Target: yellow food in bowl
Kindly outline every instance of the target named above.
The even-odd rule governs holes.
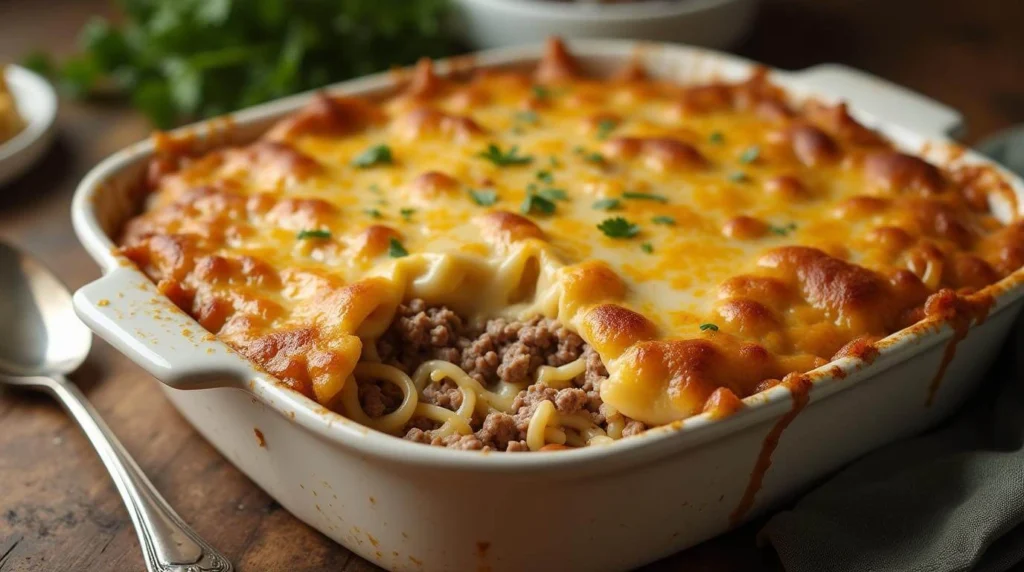
[[[22,119],[18,113],[16,103],[13,96],[9,90],[4,77],[4,68],[0,66],[0,143],[8,141],[20,132],[24,126]]]

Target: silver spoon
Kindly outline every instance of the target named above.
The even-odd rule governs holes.
[[[64,377],[79,367],[90,352],[92,333],[76,318],[69,291],[40,263],[0,241],[0,323],[6,329],[0,337],[0,383],[46,391],[56,397],[81,427],[104,463],[124,501],[138,534],[147,568],[151,572],[230,572],[232,564],[190,529],[160,495],[76,386]]]

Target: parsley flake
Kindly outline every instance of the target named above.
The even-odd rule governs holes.
[[[622,217],[613,217],[605,220],[596,226],[607,236],[611,238],[630,238],[639,234],[639,226],[630,222]]]
[[[474,190],[470,188],[469,193],[473,201],[480,206],[493,206],[498,200],[498,196],[495,190],[489,189]]]
[[[607,139],[611,132],[618,126],[618,122],[613,119],[603,119],[598,122],[597,129],[597,138],[602,140]]]
[[[699,326],[700,331],[718,331],[719,327],[715,324],[711,323],[704,323]]]
[[[747,164],[752,163],[758,159],[760,154],[760,149],[758,145],[754,145],[749,147],[740,155],[739,160],[740,163]]]
[[[552,200],[538,194],[528,194],[521,205],[520,208],[521,213],[526,214],[536,211],[545,214],[551,214],[555,212],[556,206]]]
[[[781,227],[773,225],[769,227],[770,231],[775,234],[781,236],[786,236],[792,231],[796,230],[797,227],[795,223],[789,223],[788,225]]]
[[[557,200],[561,201],[565,201],[569,200],[566,192],[562,189],[553,188],[549,188],[539,191],[537,194],[544,198],[552,201]]]
[[[330,230],[317,229],[312,230],[301,230],[297,235],[297,240],[316,239],[328,239],[332,236]]]
[[[376,194],[381,194],[382,191],[378,184],[371,184],[369,187],[370,192]]]
[[[354,158],[351,164],[356,167],[361,168],[368,168],[372,166],[393,163],[393,158],[391,150],[387,145],[378,145],[369,148]]]
[[[715,131],[710,134],[708,141],[713,144],[720,144],[724,142],[724,135],[719,131]]]
[[[416,209],[410,208],[401,208],[399,212],[400,212],[401,217],[408,222],[416,211]]]
[[[627,191],[622,194],[622,197],[627,199],[646,200],[650,200],[664,203],[668,203],[668,198],[661,195],[639,192],[631,192]]]
[[[645,242],[640,245],[640,246],[643,251],[648,254],[652,254],[654,250],[653,245],[649,242]]]
[[[513,145],[507,152],[502,152],[498,145],[492,143],[488,145],[486,150],[477,154],[478,157],[486,159],[498,166],[523,165],[531,163],[534,158],[531,156],[518,155],[518,146]]]
[[[404,247],[398,239],[391,237],[389,240],[389,246],[388,253],[391,258],[399,258],[407,256],[409,253]]]
[[[601,210],[608,211],[617,210],[621,208],[621,200],[614,198],[605,198],[597,201],[592,204],[592,208],[597,210]]]
[[[373,218],[380,218],[382,217],[382,213],[377,209],[373,208],[369,209],[365,209],[363,212],[369,216]]]
[[[536,173],[536,178],[541,181],[550,184],[554,183],[554,178],[552,174],[549,170],[541,170]]]
[[[533,96],[538,99],[543,100],[550,98],[551,94],[550,89],[544,86],[538,85],[534,85],[532,89]]]
[[[665,215],[660,215],[652,218],[652,223],[656,224],[668,226],[673,226],[676,224],[676,220],[673,217]]]
[[[521,122],[531,124],[537,124],[539,120],[538,114],[534,111],[530,110],[520,111],[515,114],[515,119]]]
[[[562,165],[561,164],[557,157],[553,155],[549,157],[549,162],[551,167],[554,168],[558,168]]]
[[[739,183],[745,182],[749,179],[746,174],[740,171],[736,171],[729,174],[727,177],[729,181]]]

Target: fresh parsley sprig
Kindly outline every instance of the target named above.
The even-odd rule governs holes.
[[[613,217],[603,221],[597,226],[604,234],[610,238],[622,239],[635,237],[639,232],[639,226],[630,222],[622,217]]]
[[[531,156],[518,154],[518,146],[512,145],[507,152],[503,152],[498,145],[492,143],[488,145],[487,149],[477,154],[478,157],[488,160],[498,166],[504,166],[523,165],[531,163],[534,158]]]
[[[498,196],[495,190],[489,189],[483,189],[479,190],[469,189],[469,195],[476,204],[480,206],[493,206],[498,200]]]
[[[451,8],[449,0],[345,0],[305,0],[299,3],[291,0],[232,1],[228,0],[118,1],[122,13],[115,19],[95,18],[85,25],[78,36],[82,52],[60,62],[41,51],[26,57],[25,64],[55,79],[68,94],[79,96],[122,94],[160,129],[189,120],[213,116],[342,80],[414,62],[421,57],[439,57],[453,53],[457,46],[443,25]]]
[[[370,147],[358,155],[352,160],[351,164],[356,167],[361,168],[367,168],[378,165],[388,165],[393,164],[394,160],[392,152],[389,146],[381,144]]]

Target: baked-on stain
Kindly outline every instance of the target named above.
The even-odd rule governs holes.
[[[807,404],[809,399],[809,391],[812,385],[809,377],[803,374],[788,374],[781,383],[789,389],[793,403],[791,410],[779,419],[765,438],[751,474],[745,491],[738,505],[730,515],[730,527],[734,527],[741,523],[753,505],[756,495],[762,486],[764,477],[772,464],[772,456],[778,444],[782,434]]]
[[[264,448],[266,447],[266,441],[264,435],[260,429],[254,427],[253,430],[259,447]]]
[[[972,322],[982,325],[995,301],[990,295],[961,296],[950,290],[942,290],[928,298],[924,309],[928,316],[936,318],[949,324],[953,330],[953,335],[945,347],[941,361],[929,387],[925,406],[929,407],[933,404],[948,367],[955,356],[958,344],[968,335]]]
[[[477,568],[478,572],[490,572],[492,569],[487,560],[487,554],[492,543],[485,541],[477,541],[476,545],[478,561],[478,566]]]

